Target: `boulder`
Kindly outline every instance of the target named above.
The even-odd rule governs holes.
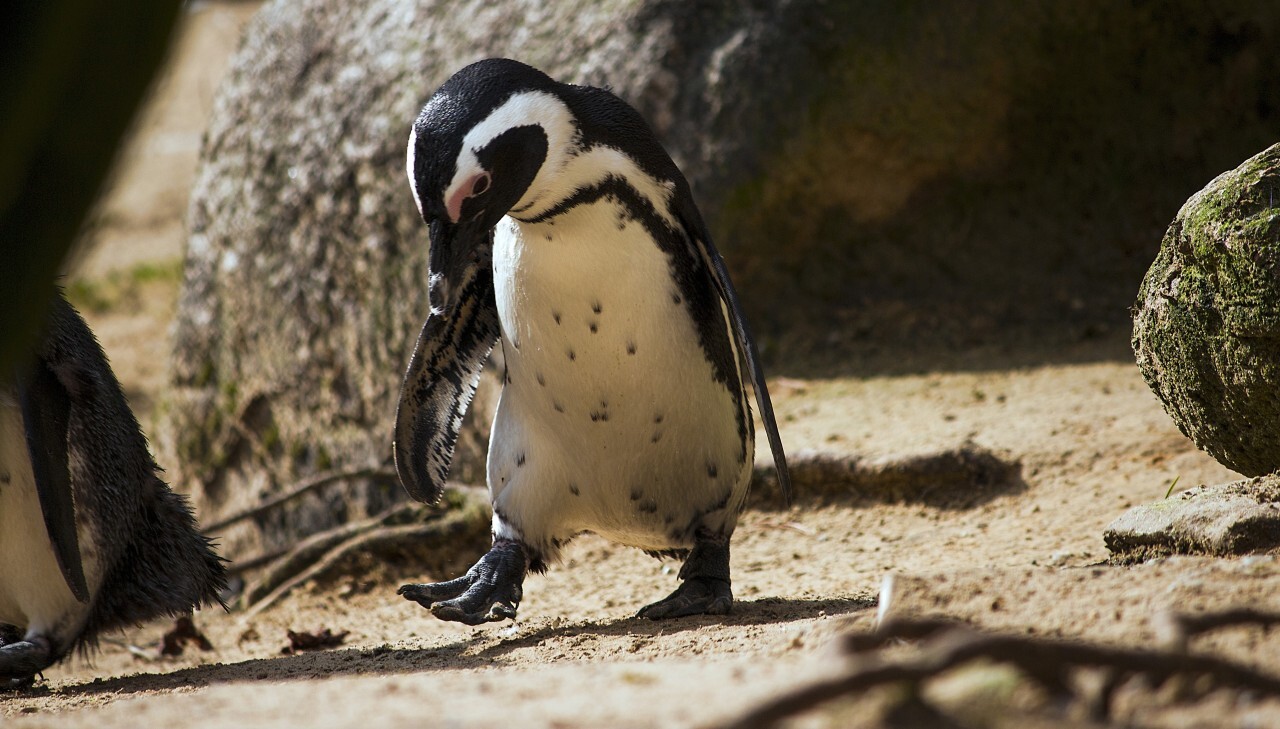
[[[516,57],[566,81],[610,86],[648,119],[686,173],[736,281],[768,362],[787,356],[792,373],[860,365],[845,345],[866,339],[949,350],[970,340],[955,332],[1000,332],[1018,321],[1050,333],[1061,312],[1121,311],[1131,285],[1132,251],[1188,177],[1274,129],[1280,54],[1280,6],[1208,7],[1186,0],[1162,10],[1111,3],[916,3],[813,0],[642,0],[634,2],[503,0],[273,0],[253,19],[216,101],[190,206],[185,276],[174,333],[172,388],[160,458],[193,490],[206,519],[237,511],[310,472],[386,461],[398,388],[411,346],[426,314],[426,233],[414,208],[402,168],[408,128],[429,93],[462,65],[488,55]],[[254,544],[271,549],[317,529],[375,514],[401,496],[394,484],[367,481],[314,494],[221,536],[228,554],[239,555]],[[494,384],[484,387],[460,442],[454,476],[479,481]]]
[[[1276,197],[1280,187],[1280,145],[1275,145],[1216,178],[1184,204],[1163,238],[1161,249],[1142,283],[1134,313],[1133,348],[1143,376],[1184,434],[1223,464],[1247,476],[1264,475],[1280,469],[1280,211]]]

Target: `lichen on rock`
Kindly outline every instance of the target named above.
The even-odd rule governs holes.
[[[1280,145],[1275,145],[1218,177],[1185,203],[1165,235],[1158,255],[1142,283],[1134,314],[1133,348],[1143,376],[1183,432],[1224,465],[1250,477],[1271,473],[1280,468],[1280,208],[1275,197],[1280,190]]]

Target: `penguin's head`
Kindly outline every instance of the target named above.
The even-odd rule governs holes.
[[[439,305],[452,305],[450,292],[491,244],[491,230],[506,213],[529,206],[547,191],[549,164],[571,153],[576,134],[574,117],[564,101],[563,86],[532,67],[508,59],[489,59],[472,64],[457,72],[428,100],[412,127],[407,149],[406,167],[414,199],[431,232],[431,270],[441,276],[444,300]]]

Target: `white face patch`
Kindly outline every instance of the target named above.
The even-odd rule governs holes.
[[[610,176],[621,178],[644,196],[669,226],[676,227],[677,223],[669,208],[669,202],[674,191],[674,182],[659,180],[644,172],[632,158],[614,147],[598,146],[584,151],[578,137],[573,115],[560,99],[546,92],[532,91],[515,94],[467,133],[457,160],[454,175],[443,195],[445,206],[479,175],[485,172],[476,155],[498,136],[511,128],[533,125],[540,126],[547,136],[548,151],[546,159],[522,197],[510,210],[526,219],[553,207],[580,189],[602,182]]]
[[[423,213],[423,207],[417,184],[415,173],[416,141],[416,128],[412,128],[408,142],[406,156],[406,170],[410,186],[415,203],[421,216]]]
[[[554,170],[563,164],[562,159],[576,150],[575,133],[572,114],[558,98],[549,93],[532,91],[515,94],[467,133],[464,139],[453,177],[443,193],[442,202],[446,204],[466,185],[478,175],[486,172],[479,163],[477,153],[507,130],[522,126],[540,126],[547,136],[548,148],[547,158],[525,194],[526,199],[545,187],[547,170]],[[519,207],[526,202],[523,197],[515,206]]]

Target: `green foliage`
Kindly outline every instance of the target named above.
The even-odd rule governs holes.
[[[67,298],[78,310],[99,313],[106,313],[124,307],[137,305],[149,286],[179,287],[182,279],[182,259],[174,259],[160,263],[142,263],[126,270],[114,270],[103,277],[95,279],[79,278],[71,281],[66,287]]]

